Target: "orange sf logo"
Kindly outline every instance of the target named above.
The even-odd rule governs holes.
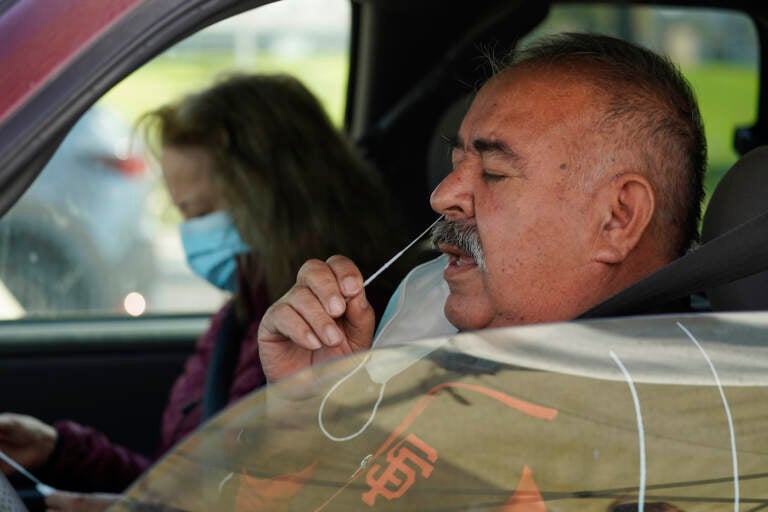
[[[374,464],[366,476],[366,483],[370,486],[370,490],[363,494],[362,500],[370,506],[374,506],[376,498],[379,494],[388,500],[397,499],[404,495],[416,481],[416,470],[419,470],[423,478],[428,478],[431,474],[438,456],[436,450],[411,433],[406,438],[399,442],[387,453],[386,458],[388,465],[384,470],[380,472],[382,465]]]
[[[441,390],[448,388],[460,388],[485,395],[501,403],[526,415],[546,421],[553,421],[559,413],[556,409],[540,406],[511,396],[499,391],[483,386],[460,382],[446,382],[433,387],[422,397],[374,454],[376,458],[386,453],[387,468],[382,471],[382,465],[374,464],[366,475],[366,482],[371,488],[362,495],[362,501],[372,508],[378,496],[383,496],[390,501],[401,497],[415,484],[417,476],[416,470],[420,471],[422,478],[428,478],[432,474],[438,455],[436,450],[411,433],[395,444],[427,407]],[[523,476],[513,496],[498,512],[546,512],[546,507],[530,471],[526,465]],[[357,470],[346,484],[340,488],[320,506],[314,512],[322,511],[341,493],[363,473]]]

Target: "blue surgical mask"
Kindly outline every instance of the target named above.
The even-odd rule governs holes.
[[[250,251],[250,247],[243,242],[231,217],[226,211],[217,211],[209,214],[184,221],[180,226],[181,241],[185,252],[188,264],[195,273],[220,289],[234,292],[237,287],[237,263],[235,257],[239,254]]]

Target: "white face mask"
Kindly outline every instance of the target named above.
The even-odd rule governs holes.
[[[235,257],[239,254],[249,252],[251,248],[243,242],[237,229],[230,215],[225,211],[219,211],[184,221],[180,226],[181,239],[188,263],[191,268],[196,274],[205,279],[218,288],[232,292],[237,289],[237,263]]]
[[[455,334],[459,330],[445,318],[444,307],[450,291],[443,277],[443,273],[448,261],[447,256],[443,255],[413,268],[400,284],[392,296],[380,321],[373,343],[373,348],[378,348],[403,344],[415,340]]]

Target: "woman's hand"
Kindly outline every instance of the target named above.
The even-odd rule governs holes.
[[[60,491],[56,491],[45,498],[45,502],[47,507],[47,512],[101,512],[107,509],[111,505],[121,499],[121,495],[117,494],[98,493],[84,494]]]
[[[27,469],[33,469],[44,464],[53,451],[57,441],[58,433],[52,426],[30,416],[12,413],[0,413],[0,449],[10,457]],[[1,462],[0,467],[4,473],[9,474],[13,473],[13,469]]]

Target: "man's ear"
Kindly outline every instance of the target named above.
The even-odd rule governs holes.
[[[603,186],[598,193],[597,205],[600,218],[599,232],[596,239],[594,256],[596,261],[608,264],[617,264],[625,260],[638,244],[650,223],[655,210],[655,195],[649,181],[641,175],[634,173],[625,173],[617,176]]]

